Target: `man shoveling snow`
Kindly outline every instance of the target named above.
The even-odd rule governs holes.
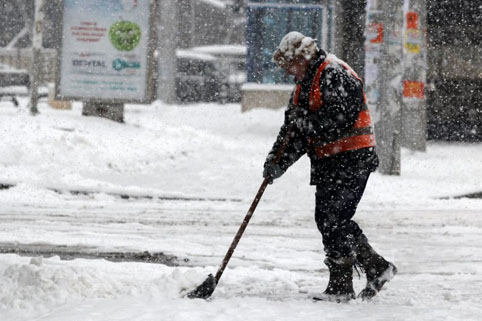
[[[296,79],[296,86],[291,96],[285,115],[285,119],[276,141],[265,162],[263,176],[271,182],[282,175],[287,169],[306,153],[311,161],[311,184],[316,186],[316,199],[315,218],[318,228],[322,235],[326,257],[325,262],[330,272],[328,287],[316,300],[346,302],[355,298],[352,280],[354,266],[358,266],[366,273],[367,285],[357,296],[364,300],[368,300],[374,297],[381,289],[397,272],[396,267],[374,251],[358,224],[352,220],[370,175],[378,167],[378,159],[375,149],[375,139],[361,79],[345,62],[319,48],[315,40],[298,32],[291,32],[284,36],[273,56],[273,61]],[[282,149],[281,158],[276,156]]]

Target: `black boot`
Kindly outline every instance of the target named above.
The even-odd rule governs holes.
[[[363,234],[357,247],[357,254],[356,258],[357,262],[366,273],[367,281],[366,287],[357,296],[363,300],[370,300],[381,290],[385,283],[391,280],[397,274],[397,269],[393,263],[387,261],[374,250],[370,245],[366,237]]]
[[[345,303],[355,298],[355,293],[353,287],[353,268],[355,261],[355,257],[344,257],[338,258],[326,257],[324,263],[329,267],[330,277],[328,285],[325,291],[319,296],[313,298],[314,300],[323,301],[327,301],[341,303],[341,302]]]

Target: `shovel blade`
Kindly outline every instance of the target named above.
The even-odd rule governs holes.
[[[187,297],[191,299],[197,299],[195,298],[205,299],[209,298],[213,293],[217,285],[217,283],[215,277],[211,274],[209,274],[209,275],[205,281],[194,290],[188,293]]]

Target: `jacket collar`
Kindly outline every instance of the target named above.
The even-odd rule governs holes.
[[[319,67],[325,60],[327,55],[325,51],[323,49],[319,49],[318,53],[316,53],[314,57],[310,60],[310,64],[309,64],[304,76],[303,80],[297,82],[297,84],[305,85],[307,84],[311,85],[311,83],[316,74],[317,71]]]

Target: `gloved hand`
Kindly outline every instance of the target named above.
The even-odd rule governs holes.
[[[269,163],[265,165],[263,173],[263,177],[267,179],[268,179],[269,184],[272,184],[275,178],[276,179],[283,175],[283,171],[278,164],[270,163]]]

